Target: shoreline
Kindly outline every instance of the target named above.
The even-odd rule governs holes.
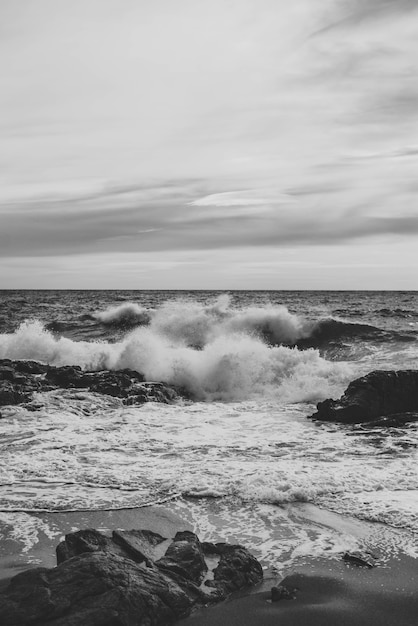
[[[264,581],[257,587],[240,593],[217,606],[197,611],[179,622],[185,626],[272,626],[278,623],[284,626],[413,626],[418,612],[418,559],[404,553],[394,531],[395,543],[387,548],[387,558],[371,569],[349,564],[332,554],[328,557],[304,553],[298,557],[295,549],[293,562],[284,563],[284,571],[261,562],[265,573]],[[23,543],[16,540],[18,528],[14,527],[0,542],[0,592],[12,576],[31,567],[52,567],[56,565],[55,548],[65,534],[76,529],[92,527],[104,531],[114,528],[147,528],[171,538],[179,530],[196,530],[196,526],[187,514],[187,501],[120,510],[21,514],[20,523],[28,525]],[[366,542],[373,529],[380,531],[377,525],[330,512],[308,504],[289,507],[293,522],[306,530],[312,525],[323,531],[331,529],[340,536],[342,550],[350,537]],[[298,589],[293,600],[270,601],[270,589],[283,581],[285,585]],[[244,545],[258,557],[257,552],[244,538],[237,537],[237,542]],[[220,504],[207,501],[206,506],[215,508]],[[207,539],[203,530],[199,533],[202,540]],[[283,533],[290,532],[284,526]],[[281,508],[277,515],[284,514]]]
[[[270,582],[266,579],[259,589],[250,591],[247,595],[230,599],[208,610],[200,610],[180,622],[184,626],[278,626],[390,626],[414,626],[418,612],[418,560],[405,556],[398,559],[394,559],[384,567],[377,567],[370,569],[324,559],[314,559],[302,566],[297,567],[282,581],[285,586],[294,590],[294,599],[271,602]]]

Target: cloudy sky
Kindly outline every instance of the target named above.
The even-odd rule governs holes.
[[[418,0],[105,0],[0,0],[0,288],[121,288],[418,289]]]

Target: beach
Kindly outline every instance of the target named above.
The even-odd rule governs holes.
[[[233,594],[227,601],[216,606],[195,611],[191,616],[179,622],[185,626],[248,625],[269,626],[276,623],[299,626],[310,625],[330,626],[339,623],[345,626],[412,626],[415,622],[418,606],[418,559],[404,552],[409,538],[403,533],[393,533],[391,546],[386,534],[386,544],[382,544],[382,532],[376,525],[333,514],[308,506],[294,512],[294,528],[284,527],[274,529],[289,546],[288,555],[294,554],[292,561],[269,566],[261,559],[264,569],[264,580],[259,586]],[[95,511],[22,515],[20,523],[44,529],[27,535],[25,544],[9,538],[3,526],[0,548],[0,590],[6,586],[10,577],[30,567],[52,567],[56,565],[55,547],[65,534],[77,529],[96,528],[106,533],[113,529],[151,529],[166,537],[173,537],[179,530],[197,530],[187,520],[187,502],[182,502],[180,508],[177,503],[117,511]],[[340,541],[340,550],[329,557],[320,556],[314,557],[294,543],[298,524],[302,528],[318,534],[331,533]],[[366,548],[378,555],[376,566],[371,568],[348,563],[342,559],[345,549],[352,549],[356,546]],[[284,599],[277,602],[271,602],[271,588],[281,584],[294,591],[293,599]],[[216,507],[208,504],[208,513],[213,507],[213,515],[217,515]],[[222,529],[218,527],[218,538],[222,539]]]
[[[350,382],[373,371],[415,370],[418,358],[417,343],[418,298],[415,293],[297,292],[78,292],[1,292],[0,309],[6,321],[0,340],[3,375],[26,385],[23,402],[1,406],[0,505],[0,577],[3,582],[28,568],[56,566],[55,548],[67,533],[91,527],[107,534],[116,529],[148,529],[170,538],[183,529],[195,532],[202,541],[243,545],[261,562],[265,582],[213,607],[193,613],[184,624],[274,624],[348,624],[412,626],[417,605],[418,527],[417,422],[412,419],[371,423],[341,423],[311,419],[318,402],[341,396]],[[294,599],[270,603],[270,590],[285,580],[295,589]],[[345,554],[373,555],[373,568],[342,560]],[[166,395],[138,395],[142,385],[167,390]]]

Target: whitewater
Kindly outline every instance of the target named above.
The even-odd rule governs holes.
[[[87,370],[135,369],[149,381],[163,381],[181,389],[184,397],[171,406],[153,403],[125,407],[118,398],[70,389],[37,394],[34,407],[12,406],[0,408],[0,523],[30,545],[36,532],[51,532],[24,516],[44,511],[115,510],[168,501],[208,536],[220,535],[220,527],[249,540],[273,563],[282,549],[266,536],[273,519],[293,505],[318,506],[329,512],[379,524],[379,533],[395,533],[410,554],[418,553],[418,519],[417,424],[395,428],[317,423],[309,419],[319,400],[339,397],[350,381],[375,369],[418,368],[418,294],[412,292],[185,292],[0,291],[0,358],[33,360],[54,365],[78,365]],[[338,551],[338,539],[331,531],[309,540],[311,552]],[[295,532],[300,543],[304,530]]]

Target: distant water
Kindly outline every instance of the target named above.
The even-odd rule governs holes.
[[[374,369],[418,368],[418,292],[337,292],[79,291],[0,291],[0,358],[31,359],[56,365],[77,364],[89,370],[132,368],[144,373],[148,380],[164,381],[186,388],[194,399],[171,406],[155,404],[124,407],[118,399],[67,389],[38,395],[42,408],[32,413],[21,407],[2,408],[0,451],[0,520],[7,522],[13,511],[117,508],[136,505],[177,495],[193,496],[196,519],[202,514],[204,497],[247,509],[252,503],[280,505],[291,502],[311,502],[333,511],[418,532],[417,424],[385,429],[314,423],[307,419],[320,399],[341,396],[349,381]],[[248,513],[234,516],[236,529],[247,527]]]

